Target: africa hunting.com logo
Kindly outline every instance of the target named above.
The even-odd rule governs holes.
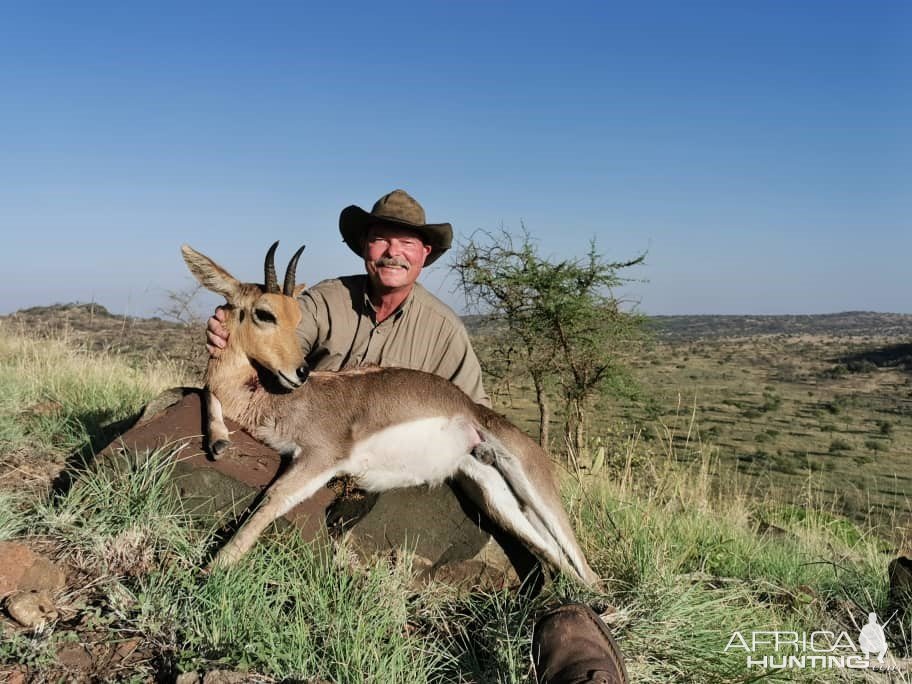
[[[867,669],[882,671],[897,670],[896,664],[885,660],[889,650],[884,628],[896,614],[881,625],[878,620],[878,616],[872,612],[854,640],[847,631],[837,632],[821,630],[811,632],[781,631],[768,631],[734,632],[722,653],[744,653],[748,669],[758,668],[766,670],[799,669]]]

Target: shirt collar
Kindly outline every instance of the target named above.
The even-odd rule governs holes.
[[[410,293],[394,312],[387,320],[397,320],[403,316],[410,308],[415,298],[416,292],[421,285],[415,283]],[[364,285],[362,294],[363,314],[369,315],[373,320],[376,310],[368,295],[367,288],[369,281],[367,276],[364,277]]]

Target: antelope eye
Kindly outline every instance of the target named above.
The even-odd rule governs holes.
[[[263,309],[255,309],[253,312],[254,319],[259,322],[266,323],[276,323],[276,319],[273,313]]]

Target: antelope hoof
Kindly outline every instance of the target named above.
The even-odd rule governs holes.
[[[232,566],[240,559],[243,554],[236,548],[229,545],[224,547],[220,550],[206,567],[205,569],[208,573],[217,568],[226,568]]]
[[[496,459],[496,448],[488,442],[483,441],[476,445],[472,450],[472,456],[485,465],[492,465]]]
[[[227,452],[231,445],[230,441],[226,439],[219,439],[211,444],[211,454],[216,461]]]

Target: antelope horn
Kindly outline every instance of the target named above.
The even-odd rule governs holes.
[[[265,289],[267,293],[278,293],[279,291],[274,261],[275,254],[279,241],[276,241],[268,250],[265,260]]]
[[[283,294],[292,297],[295,285],[295,274],[299,257],[305,248],[303,244],[295,253],[291,259],[286,270],[283,290]]]

